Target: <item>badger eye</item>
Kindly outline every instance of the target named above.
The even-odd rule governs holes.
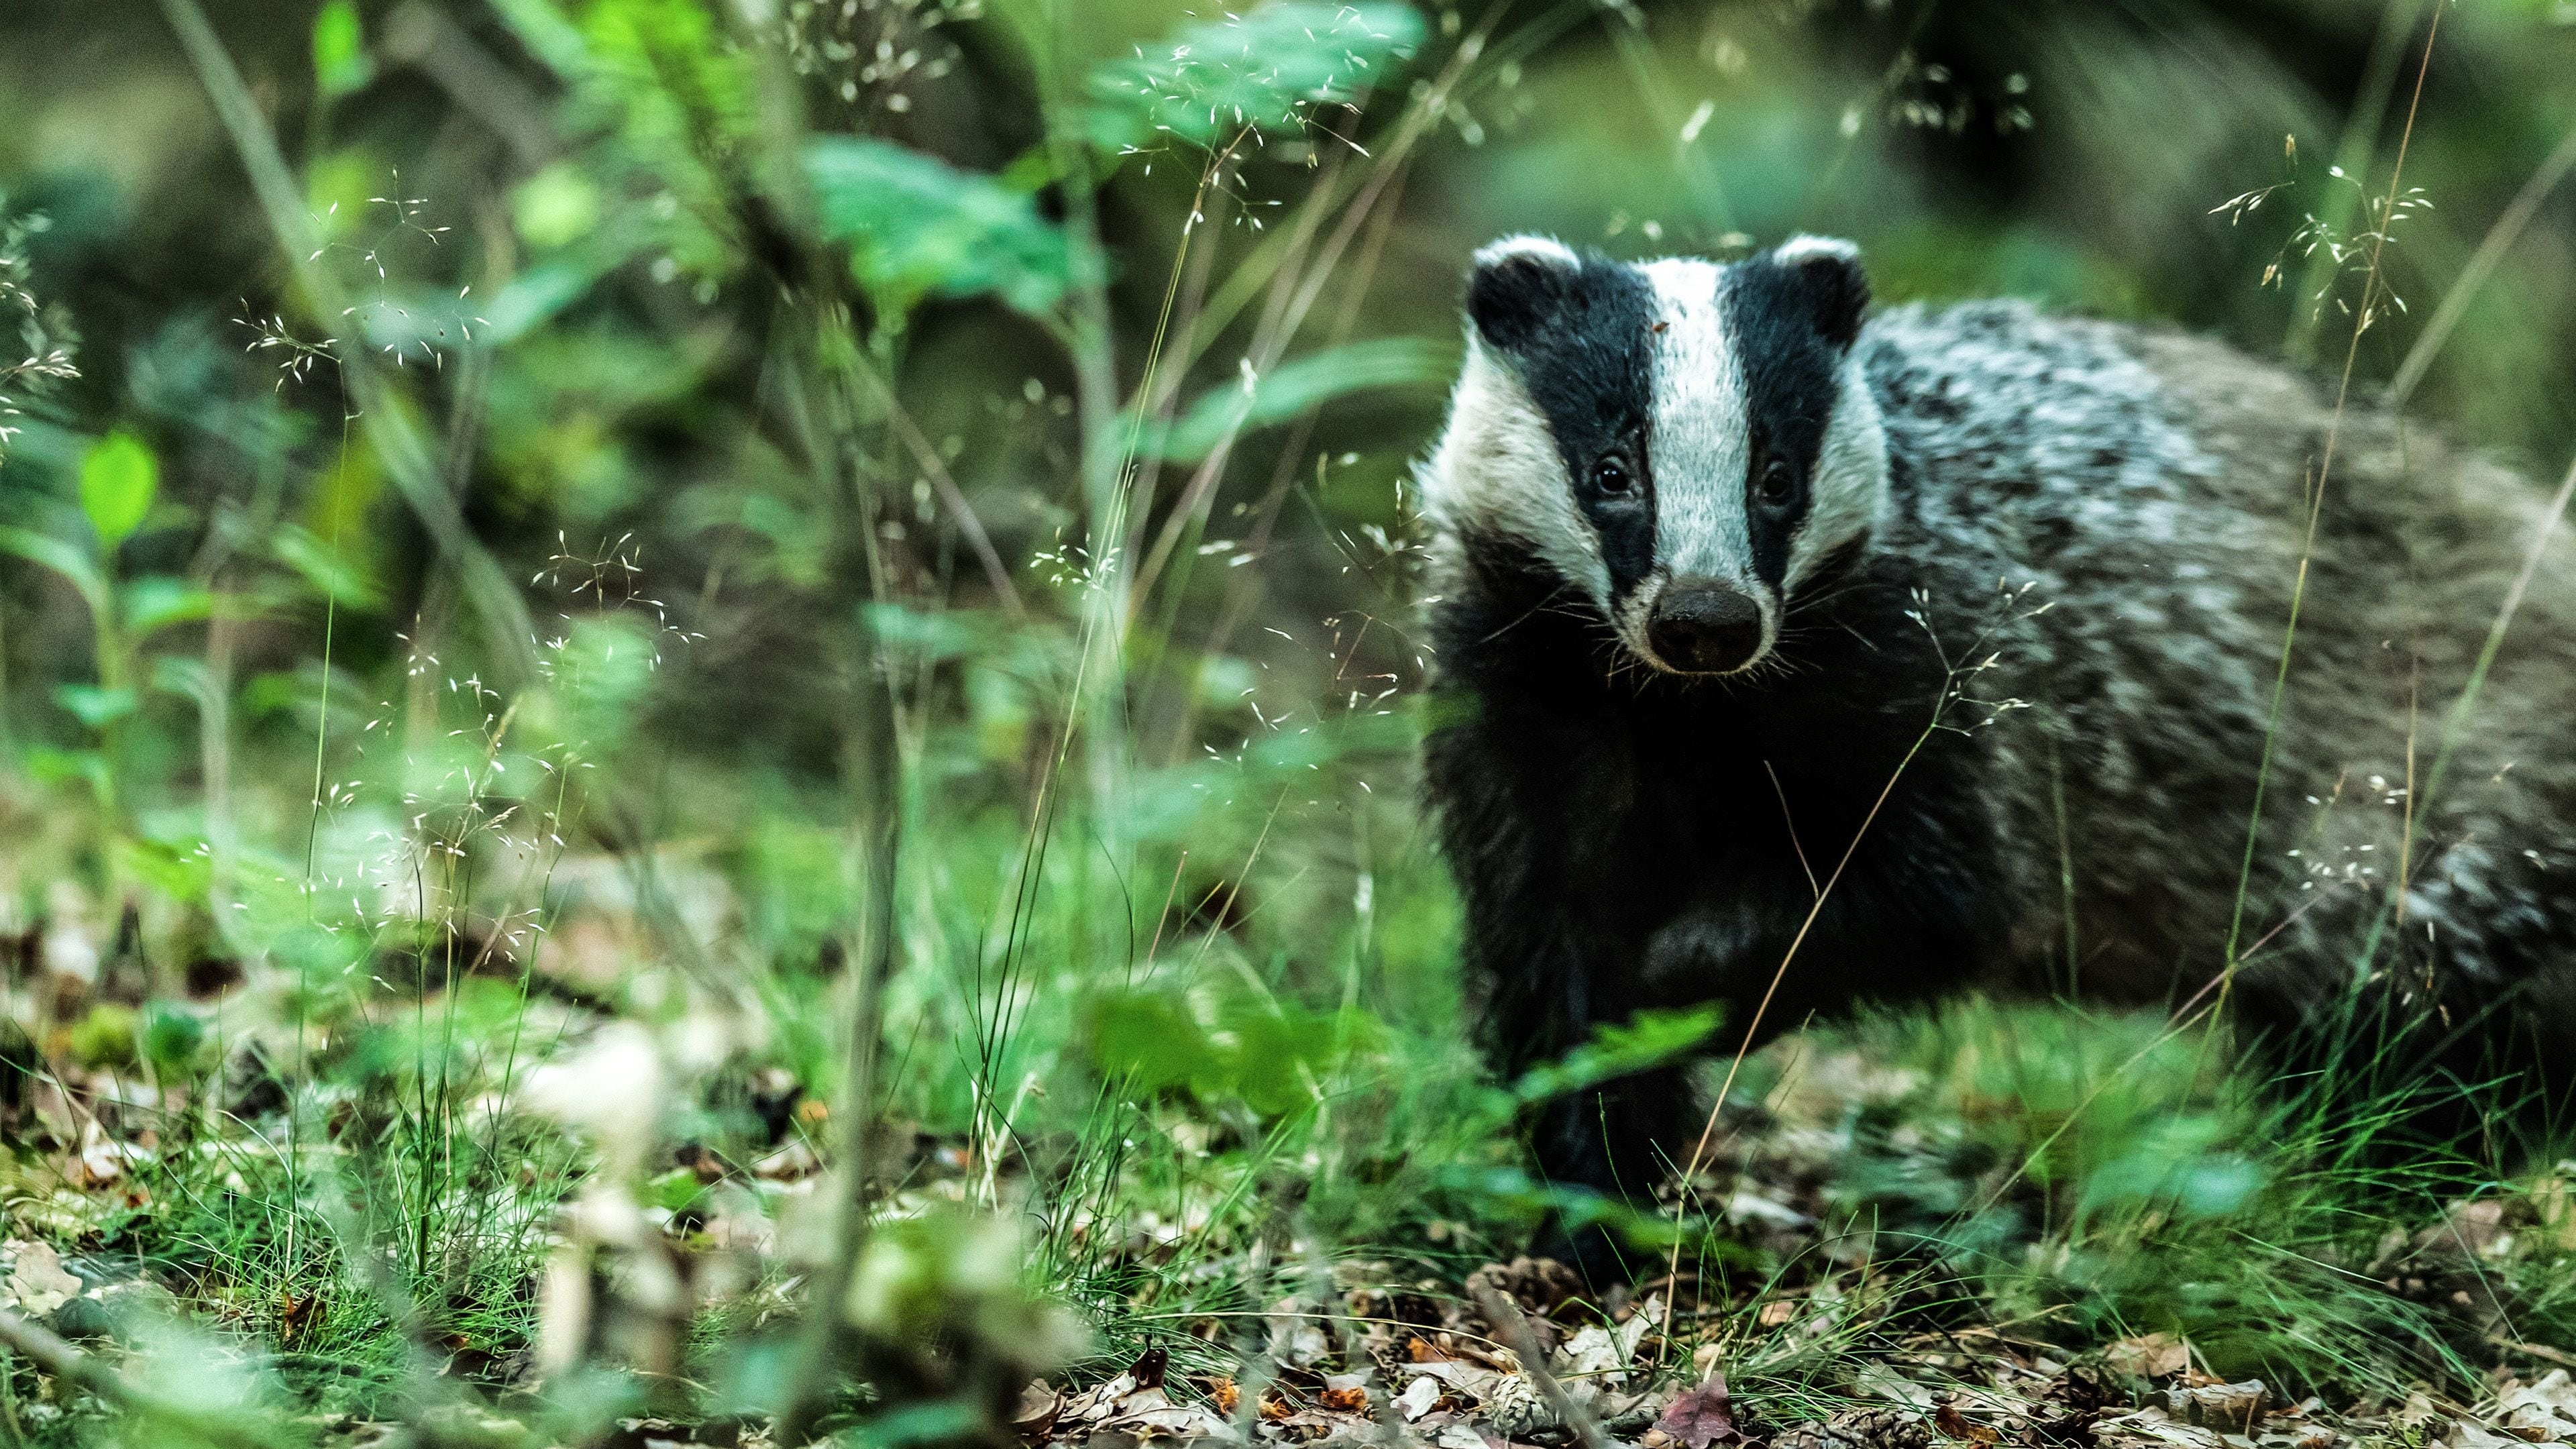
[[[1756,488],[1757,499],[1764,504],[1776,506],[1789,502],[1794,496],[1796,485],[1795,470],[1784,460],[1774,458],[1766,462],[1758,474]]]
[[[1624,495],[1633,487],[1633,477],[1625,459],[1615,453],[1597,459],[1591,470],[1591,485],[1604,495]]]

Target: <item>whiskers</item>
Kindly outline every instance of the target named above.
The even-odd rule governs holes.
[[[1553,613],[1568,617],[1582,618],[1589,617],[1579,611],[1556,605],[1555,601],[1567,592],[1571,585],[1560,582],[1522,614],[1499,626],[1476,641],[1479,646],[1489,644],[1541,613]]]

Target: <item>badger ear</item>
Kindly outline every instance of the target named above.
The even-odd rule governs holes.
[[[1857,245],[1845,240],[1802,235],[1793,238],[1771,251],[1770,258],[1797,278],[1799,292],[1810,301],[1818,330],[1838,348],[1847,349],[1855,342],[1870,298],[1868,279],[1861,265]]]
[[[1496,348],[1513,352],[1527,345],[1543,331],[1569,295],[1580,260],[1572,250],[1551,238],[1523,235],[1500,239],[1476,252],[1465,299],[1468,313],[1482,340]]]

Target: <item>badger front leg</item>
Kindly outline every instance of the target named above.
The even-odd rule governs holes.
[[[1547,1050],[1517,1052],[1520,1068],[1562,1055],[1603,1025],[1623,1024],[1643,1010],[1685,1008],[1714,1001],[1725,1010],[1715,1044],[1729,1052],[1743,1047],[1754,1004],[1795,938],[1803,916],[1764,908],[1757,896],[1695,909],[1651,934],[1644,943],[1554,975],[1552,991],[1524,996],[1492,1021],[1502,1043],[1547,1042]],[[1688,1061],[1658,1066],[1559,1097],[1542,1108],[1533,1124],[1533,1153],[1543,1174],[1556,1185],[1585,1188],[1639,1211],[1654,1211],[1656,1188],[1685,1168],[1706,1129],[1704,1105],[1693,1091]],[[1574,1262],[1598,1287],[1650,1265],[1623,1252],[1615,1235],[1597,1228],[1571,1230],[1560,1217],[1532,1251]],[[1798,1020],[1767,1015],[1754,1042],[1776,1035]]]

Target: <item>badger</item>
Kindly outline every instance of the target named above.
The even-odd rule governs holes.
[[[1419,473],[1431,542],[1426,605],[1440,707],[1426,739],[1424,783],[1466,918],[1463,951],[1501,1070],[1537,1064],[1642,1011],[1719,1002],[1723,1052],[1865,1001],[1900,1002],[1970,988],[2177,1007],[2227,998],[2240,1040],[2316,1041],[2318,1025],[2366,1000],[2399,1014],[2403,1057],[2426,1072],[2511,1085],[2576,1047],[2576,763],[2576,573],[2532,482],[2320,380],[2174,330],[2050,314],[2012,300],[1878,311],[1855,246],[1806,236],[1728,264],[1687,257],[1627,263],[1524,235],[1479,251],[1466,284],[1466,353],[1442,435]],[[1678,1064],[1560,1101],[1533,1125],[1533,1154],[1556,1182],[1640,1197],[1686,1155],[1701,1118]],[[2511,624],[2472,698],[2471,675],[2512,594]]]

